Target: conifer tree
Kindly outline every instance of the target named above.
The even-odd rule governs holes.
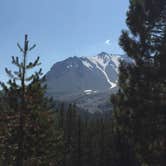
[[[4,123],[7,127],[7,132],[4,136],[5,138],[3,156],[3,165],[15,165],[19,166],[28,165],[46,165],[58,163],[60,156],[59,148],[62,148],[61,142],[62,138],[61,137],[60,131],[57,130],[54,125],[55,114],[52,110],[51,102],[45,95],[44,77],[42,77],[42,70],[37,71],[30,75],[29,74],[29,70],[33,70],[33,69],[41,64],[39,61],[39,57],[33,62],[28,62],[27,60],[28,53],[34,49],[36,45],[29,47],[28,35],[25,35],[24,47],[22,48],[19,43],[17,45],[19,49],[22,54],[22,58],[16,57],[12,57],[12,63],[17,67],[17,71],[12,72],[12,71],[6,68],[6,72],[10,78],[7,85],[4,83],[0,83],[3,88],[3,94],[4,104],[8,105],[8,109],[5,110],[3,118]]]
[[[129,29],[128,31],[123,31],[120,40],[120,44],[128,56],[133,59],[133,63],[121,62],[119,81],[119,91],[116,95],[112,96],[112,102],[114,106],[114,114],[115,128],[116,132],[120,134],[131,149],[131,152],[128,157],[130,158],[134,151],[137,162],[141,165],[163,165],[164,163],[161,157],[164,153],[164,139],[165,141],[164,130],[165,126],[163,120],[165,116],[165,111],[166,107],[165,103],[161,98],[161,93],[164,100],[165,96],[165,86],[163,82],[166,78],[162,73],[166,73],[164,71],[166,62],[165,59],[166,55],[163,49],[166,41],[164,37],[166,26],[165,17],[166,19],[166,1],[162,0],[155,1],[151,0],[131,0],[126,22]],[[128,159],[128,165],[133,165]]]
[[[82,157],[82,145],[81,147],[82,143],[82,126],[81,128],[82,123],[80,115],[78,115],[77,122],[76,126],[77,124],[77,135],[76,140],[77,138],[76,145],[77,143],[76,152],[77,156],[75,157],[77,158],[76,161],[76,165],[82,166],[82,159],[81,161]]]

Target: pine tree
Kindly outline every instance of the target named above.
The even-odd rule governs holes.
[[[81,127],[82,123],[80,115],[78,115],[77,122],[77,135],[76,140],[77,138],[76,145],[77,145],[76,150],[77,158],[76,156],[77,160],[76,158],[77,162],[76,160],[76,165],[82,166],[82,145],[81,147],[82,143],[82,125]]]
[[[138,163],[141,165],[164,165],[163,159],[164,151],[164,139],[165,141],[164,130],[165,126],[164,123],[166,106],[164,101],[165,95],[165,85],[164,83],[166,79],[164,73],[166,61],[165,60],[166,55],[163,48],[166,41],[164,37],[165,35],[166,24],[165,20],[166,16],[166,1],[162,0],[157,1],[147,0],[132,0],[130,4],[126,22],[129,29],[128,31],[123,31],[120,40],[120,44],[129,57],[133,58],[133,63],[121,62],[119,81],[119,91],[116,95],[112,96],[112,102],[114,106],[114,126],[116,133],[119,133],[127,143],[131,149],[131,152],[134,152]],[[129,152],[129,157],[133,155]],[[129,160],[127,165],[131,165]]]
[[[56,129],[54,125],[55,121],[55,114],[52,109],[51,101],[45,97],[45,91],[46,87],[44,84],[44,77],[42,77],[42,70],[40,69],[33,74],[29,75],[29,70],[33,70],[33,69],[41,64],[39,61],[39,57],[33,62],[27,62],[28,53],[34,49],[36,45],[29,47],[28,35],[25,35],[24,48],[21,48],[20,44],[17,45],[22,54],[22,58],[16,57],[12,57],[12,63],[16,66],[18,70],[13,72],[5,68],[6,72],[10,78],[7,86],[5,83],[1,83],[3,90],[3,103],[7,105],[8,107],[3,114],[3,118],[4,123],[7,128],[6,134],[2,134],[5,138],[3,150],[3,156],[1,160],[3,160],[3,165],[15,165],[19,166],[28,165],[46,165],[58,163],[60,158],[60,154],[59,149],[61,149],[62,145],[61,141],[62,139],[60,131]]]

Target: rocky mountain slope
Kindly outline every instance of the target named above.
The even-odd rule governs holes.
[[[110,107],[109,98],[110,94],[116,92],[117,88],[118,73],[119,59],[127,59],[127,57],[118,55],[114,55],[103,52],[97,55],[86,57],[70,57],[63,61],[55,63],[51,69],[46,75],[48,89],[47,90],[47,94],[53,97],[57,100],[62,101],[73,102],[83,109],[87,109],[92,112],[104,110],[108,110]]]

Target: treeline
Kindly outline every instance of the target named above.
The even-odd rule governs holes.
[[[112,123],[110,114],[108,118],[106,115],[100,113],[92,116],[91,114],[85,113],[85,115],[80,117],[80,113],[78,113],[75,106],[74,105],[70,105],[67,111],[65,111],[63,105],[62,105],[61,109],[57,112],[59,117],[58,124],[59,128],[61,128],[63,132],[63,138],[64,146],[63,157],[62,161],[60,165],[65,166],[70,166],[79,165],[86,166],[111,165],[116,162],[113,157],[113,147],[114,145],[112,141],[113,135]]]
[[[166,67],[166,0],[131,0],[126,22],[129,29],[122,32],[120,39],[120,45],[133,61],[128,63],[122,61],[119,70],[119,91],[115,94],[111,96],[111,102],[113,106],[112,112],[92,115],[79,112],[76,106],[72,104],[67,108],[62,104],[60,108],[55,109],[53,101],[45,96],[46,87],[44,83],[45,78],[43,77],[41,69],[33,73],[28,71],[40,65],[39,57],[33,62],[28,62],[28,53],[34,49],[36,45],[29,46],[28,36],[26,34],[23,49],[18,43],[18,48],[22,54],[21,58],[17,57],[12,57],[12,63],[18,69],[13,72],[6,68],[6,72],[10,78],[7,84],[1,83],[2,89],[0,96],[0,166],[92,166],[166,166]],[[34,74],[28,75],[30,73]]]

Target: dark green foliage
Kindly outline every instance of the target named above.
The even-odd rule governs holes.
[[[45,97],[45,91],[46,87],[44,85],[42,75],[42,71],[41,69],[33,74],[28,76],[29,70],[35,67],[40,65],[39,57],[33,62],[27,62],[27,58],[28,52],[32,50],[36,46],[29,47],[28,35],[25,35],[24,48],[17,44],[22,54],[22,58],[16,57],[12,57],[12,63],[16,66],[18,70],[13,72],[6,68],[5,70],[10,78],[7,85],[1,83],[2,89],[3,87],[0,103],[1,110],[0,115],[1,120],[0,135],[2,138],[0,141],[1,151],[0,149],[1,156],[0,161],[2,166],[15,165],[19,166],[28,165],[57,165],[61,159],[61,152],[63,147],[62,140],[62,134],[61,130],[57,129],[56,124],[56,113],[52,109],[52,105],[50,100]]]
[[[98,166],[102,165],[104,166],[108,166],[113,164],[113,155],[116,151],[116,149],[113,149],[113,144],[114,144],[113,140],[112,121],[110,117],[110,114],[105,114],[107,115],[103,114],[92,115],[89,113],[84,113],[84,116],[80,116],[80,112],[78,112],[74,105],[69,105],[69,108],[65,111],[63,111],[63,114],[60,112],[63,110],[64,106],[61,107],[58,112],[61,115],[63,115],[64,123],[63,127],[64,133],[64,155],[63,162],[59,165],[66,166]],[[61,119],[63,118],[59,118],[59,121],[61,125]]]
[[[166,16],[166,1],[160,0],[159,1],[147,0],[138,1],[131,1],[129,10],[127,14],[127,24],[130,31],[123,31],[120,40],[120,44],[126,53],[133,59],[134,63],[132,65],[121,61],[119,81],[119,91],[116,95],[112,96],[112,102],[114,106],[114,116],[113,114],[115,132],[119,139],[123,138],[122,147],[126,146],[125,151],[129,154],[125,158],[127,161],[126,165],[133,165],[130,159],[131,157],[136,160],[136,164],[154,166],[161,165],[159,166],[165,165],[165,161],[164,156],[165,152],[165,130],[166,124],[165,120],[166,102],[166,83],[165,66],[166,62],[165,43],[166,43],[165,36],[166,24],[165,20]]]

